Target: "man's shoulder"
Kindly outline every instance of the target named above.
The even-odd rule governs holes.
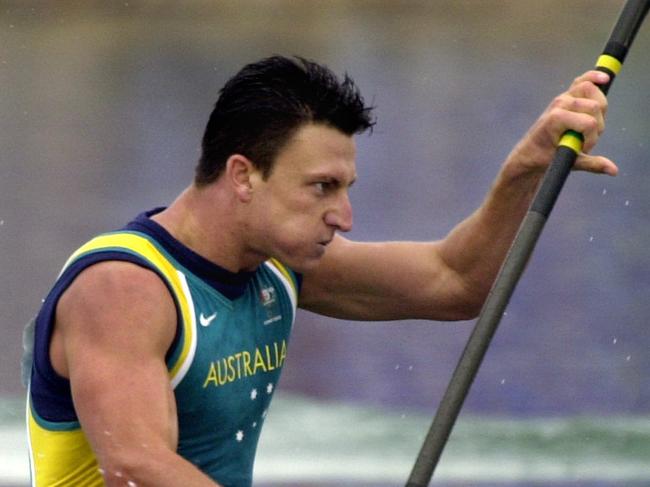
[[[151,270],[130,262],[109,260],[96,263],[83,270],[61,296],[57,309],[57,322],[76,321],[87,323],[93,323],[98,326],[118,327],[122,325],[132,327],[134,322],[144,320],[162,323],[171,322],[175,319],[175,307],[165,284],[157,274]]]

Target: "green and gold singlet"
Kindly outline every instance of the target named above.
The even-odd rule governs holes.
[[[286,358],[288,341],[295,315],[300,276],[272,258],[255,271],[233,274],[198,255],[180,243],[149,217],[162,209],[156,209],[139,216],[123,230],[100,235],[84,245],[71,256],[46,299],[36,319],[34,341],[34,357],[29,388],[27,413],[32,481],[33,486],[103,486],[100,468],[80,426],[72,401],[69,381],[57,374],[50,363],[49,348],[57,301],[81,271],[98,262],[110,260],[128,261],[152,270],[165,282],[175,302],[178,316],[176,337],[167,354],[166,361],[178,411],[179,435],[178,453],[225,487],[251,486],[254,459],[261,428]]]

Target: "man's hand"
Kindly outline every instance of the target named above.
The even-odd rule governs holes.
[[[561,94],[554,99],[510,154],[505,164],[516,174],[543,172],[551,162],[561,136],[570,129],[583,134],[584,138],[583,152],[578,156],[574,168],[596,173],[602,173],[614,176],[619,170],[611,160],[602,156],[589,155],[605,127],[605,117],[607,110],[607,98],[597,86],[608,83],[609,76],[599,71],[591,70],[576,78],[567,91]]]

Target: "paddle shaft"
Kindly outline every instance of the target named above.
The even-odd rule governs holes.
[[[419,453],[407,483],[405,487],[423,487],[428,486],[461,408],[507,305],[533,251],[537,241],[582,147],[583,135],[569,130],[561,138],[554,158],[545,175],[541,185],[521,225],[483,307],[477,322],[458,363]],[[650,7],[650,0],[628,0],[623,7],[602,54],[596,64],[596,69],[610,74],[610,82],[599,87],[606,94],[619,71],[635,36]]]

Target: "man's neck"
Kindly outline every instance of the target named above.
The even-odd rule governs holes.
[[[165,210],[153,216],[152,219],[162,226],[177,240],[203,257],[232,272],[247,271],[253,270],[265,260],[266,256],[256,255],[248,251],[244,240],[240,234],[242,225],[238,221],[236,204],[216,188],[212,187],[200,188],[190,186]]]

